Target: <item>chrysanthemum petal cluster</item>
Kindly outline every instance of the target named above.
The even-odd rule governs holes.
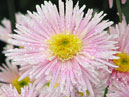
[[[38,92],[35,90],[35,86],[31,84],[30,85],[25,87],[21,89],[21,93],[20,95],[15,87],[12,87],[12,85],[9,86],[5,85],[1,87],[0,92],[0,97],[37,97],[38,96]]]
[[[121,83],[120,85],[119,81],[117,84],[117,82],[115,83],[111,86],[109,88],[107,95],[107,97],[129,97],[129,84],[123,84]]]
[[[105,92],[106,87],[110,87],[106,97],[128,97],[129,75],[129,27],[125,20],[118,24],[114,27],[110,27],[114,23],[108,20],[103,20],[106,15],[103,11],[97,13],[92,10],[93,9],[89,9],[85,15],[84,11],[86,6],[85,5],[80,8],[78,2],[74,7],[73,0],[66,0],[65,3],[60,0],[58,7],[50,2],[45,1],[41,6],[37,5],[35,13],[28,11],[27,15],[17,14],[16,17],[16,26],[15,33],[12,33],[11,28],[10,21],[6,20],[3,20],[3,26],[0,26],[0,39],[5,42],[16,47],[5,49],[4,52],[7,58],[7,65],[3,65],[0,69],[0,82],[2,82],[0,89],[0,97],[64,97],[103,97]],[[109,0],[111,8],[113,1]],[[126,2],[126,0],[122,0],[122,4]],[[109,30],[107,30],[109,26]]]
[[[6,51],[6,56],[11,59],[16,63],[14,64],[20,64],[21,68],[25,72],[19,80],[21,80],[27,76],[30,76],[31,79],[36,79],[37,87],[40,88],[45,85],[49,80],[50,84],[49,89],[51,91],[57,82],[61,92],[67,96],[70,96],[73,88],[77,88],[78,92],[83,92],[84,94],[87,89],[93,97],[94,93],[91,84],[97,84],[99,81],[98,77],[99,73],[94,69],[101,68],[107,71],[109,66],[113,68],[118,67],[108,62],[109,59],[119,59],[113,55],[118,52],[114,50],[118,48],[113,45],[117,43],[111,39],[117,37],[114,35],[109,35],[105,29],[113,24],[107,20],[101,20],[107,15],[102,12],[93,14],[93,10],[89,9],[85,15],[83,11],[85,9],[85,5],[79,8],[78,2],[74,7],[72,0],[67,0],[65,6],[63,2],[59,0],[59,13],[56,6],[50,2],[44,2],[44,5],[38,6],[37,4],[36,9],[37,11],[32,13],[28,12],[29,19],[24,23],[29,26],[19,25],[17,23],[17,30],[15,30],[16,34],[9,35],[13,38],[9,40],[10,43],[17,46],[23,48],[17,48]],[[66,9],[65,11],[64,6]]]
[[[117,34],[119,37],[114,40],[118,41],[118,44],[116,46],[120,47],[116,50],[120,53],[116,54],[117,57],[118,55],[119,59],[116,59],[112,60],[112,63],[117,66],[119,66],[119,67],[113,70],[111,75],[110,78],[109,83],[110,83],[114,80],[120,81],[120,83],[122,82],[126,83],[129,82],[129,28],[125,20],[123,20],[122,23],[120,23],[114,27],[110,27],[110,31],[109,29],[110,34]]]

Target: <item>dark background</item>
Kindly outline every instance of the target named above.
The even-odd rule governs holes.
[[[72,1],[76,4],[77,1],[81,2],[80,3],[80,5],[81,7],[84,3],[87,6],[85,11],[87,11],[88,8],[92,8],[98,11],[103,11],[108,14],[105,18],[106,19],[108,19],[115,22],[116,23],[120,22],[119,21],[119,19],[117,15],[116,5],[114,1],[114,5],[112,9],[109,9],[108,0],[74,0]],[[44,0],[14,0],[15,2],[15,7],[16,12],[20,12],[25,14],[27,10],[34,11],[35,11],[35,5],[38,4],[42,4]],[[0,23],[3,18],[7,18],[9,19],[8,9],[7,0],[0,0]],[[122,5],[122,11],[125,15],[128,22],[129,19],[129,0],[126,1],[128,2],[124,5]],[[0,65],[4,62],[4,58],[5,60],[4,54],[1,53],[3,49],[3,48],[6,44],[1,41],[0,42]],[[50,1],[51,1],[57,5],[58,4],[58,0],[49,0]],[[45,0],[47,1],[49,1],[47,0]],[[64,1],[66,0],[62,0]]]

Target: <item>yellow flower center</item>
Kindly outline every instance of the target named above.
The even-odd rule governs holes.
[[[113,61],[118,67],[119,65],[119,67],[115,69],[121,72],[128,72],[129,70],[129,55],[125,53],[119,53],[115,55],[121,58],[118,59],[114,59]]]
[[[25,49],[23,48],[25,47],[21,46],[18,48]]]
[[[17,89],[18,93],[21,93],[21,88],[23,88],[23,87],[28,85],[28,84],[32,82],[30,81],[29,77],[26,77],[26,78],[20,81],[18,81],[19,78],[16,79],[12,81],[13,88],[14,87]]]
[[[78,52],[82,49],[82,42],[77,36],[73,34],[67,33],[66,34],[60,33],[61,34],[53,35],[49,41],[48,39],[49,48],[52,53],[52,55],[56,56],[61,60],[67,60],[72,59],[76,54],[77,56]]]
[[[77,92],[77,94],[81,97],[83,97],[84,93],[80,92]],[[87,89],[86,92],[87,97],[90,93]]]

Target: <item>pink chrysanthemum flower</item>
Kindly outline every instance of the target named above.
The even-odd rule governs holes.
[[[20,80],[29,75],[31,79],[37,79],[38,87],[39,88],[46,84],[46,80],[50,82],[50,90],[54,88],[55,82],[59,84],[60,91],[68,97],[75,86],[79,92],[84,92],[84,94],[87,89],[93,97],[94,93],[92,89],[91,83],[95,84],[99,81],[98,77],[99,73],[94,68],[100,68],[107,69],[109,65],[109,67],[117,67],[106,60],[111,59],[118,59],[113,55],[117,53],[115,50],[117,48],[113,45],[117,43],[110,39],[117,36],[107,34],[106,28],[113,24],[107,20],[102,20],[105,15],[103,12],[92,14],[93,10],[90,8],[85,16],[83,10],[85,9],[85,5],[79,9],[78,2],[73,9],[73,4],[72,0],[66,0],[66,7],[61,0],[59,0],[59,14],[57,7],[50,2],[45,2],[41,7],[37,5],[36,7],[37,11],[33,13],[29,12],[28,13],[30,17],[26,22],[29,27],[18,25],[17,26],[16,34],[11,35],[12,37],[9,42],[17,46],[24,47],[22,48],[11,49],[6,52],[6,55],[16,63],[21,65],[21,70],[27,71],[23,75],[19,80]],[[65,11],[64,6],[66,9]]]
[[[67,97],[60,92],[60,88],[58,88],[58,83],[56,83],[53,90],[51,91],[49,90],[49,86],[50,82],[46,84],[40,89],[39,88],[39,93],[40,93],[39,97]],[[72,96],[71,95],[71,97],[72,97]]]
[[[119,83],[115,82],[114,84],[110,86],[108,90],[107,97],[129,97],[129,82],[128,84],[124,84],[117,82]]]
[[[112,8],[113,6],[113,1],[115,0],[109,0],[109,7]],[[122,4],[125,4],[127,0],[121,0]]]
[[[11,24],[10,24],[10,21],[6,19],[4,19],[2,21],[3,26],[0,26],[0,40],[2,40],[2,41],[7,42],[9,38],[9,34],[13,32],[11,31]],[[4,27],[3,27],[4,26]]]
[[[53,91],[50,91],[48,85],[50,84],[48,83],[41,89],[39,90],[41,91],[39,97],[67,97],[61,93],[60,88],[59,89],[57,82],[54,86],[54,87]],[[106,81],[102,80],[98,85],[92,85],[92,86],[94,93],[95,96],[94,97],[103,97],[104,96],[104,92],[106,87],[107,86]],[[73,92],[72,90],[70,97],[93,97],[88,90],[85,91],[85,94],[81,92],[80,92],[75,88],[73,88]]]
[[[100,71],[100,72],[99,76],[98,76],[101,81],[96,85],[92,84],[92,86],[94,93],[95,96],[94,97],[103,97],[104,95],[105,89],[107,86],[107,80],[109,79],[105,78],[105,75],[107,75],[107,71],[103,71],[99,69]],[[70,97],[93,97],[88,90],[86,91],[86,95],[83,94],[85,93],[79,92],[78,92],[75,88],[72,93],[72,96]]]
[[[117,26],[116,24],[116,27],[110,27],[110,34],[118,34],[119,37],[115,39],[117,40],[115,41],[118,41],[118,44],[115,46],[120,47],[116,50],[120,53],[116,54],[117,57],[119,57],[119,59],[116,59],[112,60],[112,63],[115,63],[113,64],[119,66],[118,68],[113,70],[111,75],[110,77],[109,84],[114,80],[118,80],[118,81],[126,83],[129,82],[129,29],[128,25],[127,25],[125,20],[123,20],[121,24],[120,22]]]
[[[104,89],[105,85],[103,88],[102,84],[101,86],[99,85],[97,86],[92,86],[93,88],[94,94],[95,96],[94,97],[103,97],[104,96],[104,92],[105,88]],[[86,94],[85,96],[84,93],[80,92],[77,92],[73,95],[70,97],[93,97],[88,90],[87,89]]]
[[[25,87],[21,89],[21,94],[19,94],[16,88],[11,85],[10,86],[6,85],[5,85],[1,87],[0,88],[0,97],[37,97],[38,96],[38,92],[36,90],[34,85],[30,84],[29,86],[25,86]]]
[[[3,64],[3,67],[0,67],[0,70],[3,72],[0,72],[0,81],[4,83],[0,85],[8,84],[12,84],[12,86],[16,88],[19,93],[21,92],[21,88],[22,88],[32,82],[30,81],[29,77],[24,78],[23,80],[19,81],[18,80],[20,77],[22,73],[19,72],[17,67],[15,66],[17,65],[12,65],[7,59],[7,66]]]
[[[3,41],[7,43],[9,38],[10,39],[10,37],[9,34],[11,34],[12,33],[12,30],[11,30],[11,23],[10,23],[10,20],[7,19],[4,19],[2,20],[2,25],[0,25],[0,40]],[[26,19],[25,20],[23,19],[24,15],[21,14],[21,13],[18,13],[16,14],[16,22],[17,24],[24,25],[24,26],[27,26],[26,23],[25,23]],[[26,17],[28,16],[26,15]],[[2,26],[3,25],[3,26]]]

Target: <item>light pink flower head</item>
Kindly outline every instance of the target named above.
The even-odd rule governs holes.
[[[10,60],[6,59],[6,64],[8,65],[3,64],[3,67],[0,66],[0,71],[1,69],[0,76],[0,81],[7,83],[12,83],[12,81],[18,78],[19,76],[20,78],[20,72],[19,74],[18,69],[16,65],[12,65],[9,61]]]
[[[28,15],[30,16],[29,20],[26,20],[26,24],[28,24],[28,27],[21,25],[17,25],[16,34],[12,34],[12,39],[9,40],[9,42],[17,46],[24,47],[22,48],[11,49],[6,52],[6,56],[11,59],[15,62],[21,64],[21,70],[27,71],[22,75],[21,79],[29,75],[31,79],[36,79],[38,84],[39,88],[46,84],[46,80],[50,82],[50,90],[53,89],[55,83],[59,84],[60,91],[68,97],[75,86],[79,92],[85,92],[87,89],[93,97],[94,93],[91,84],[97,84],[99,81],[98,77],[99,73],[94,68],[103,68],[104,70],[108,67],[117,67],[106,60],[111,59],[115,59],[119,58],[114,56],[117,52],[114,50],[118,48],[113,45],[117,43],[115,41],[111,41],[111,39],[116,37],[113,35],[109,35],[105,29],[109,27],[113,23],[106,20],[102,20],[106,14],[103,14],[103,12],[92,14],[93,10],[90,8],[85,16],[83,11],[85,8],[85,4],[83,7],[79,8],[78,2],[73,9],[73,4],[72,0],[67,0],[65,7],[63,1],[59,0],[59,13],[56,6],[50,2],[44,2],[44,5],[36,6],[37,12],[32,13],[28,11]]]
[[[109,0],[109,7],[112,8],[113,6],[113,1],[116,1],[114,0]],[[122,4],[125,4],[127,0],[121,0]]]
[[[9,85],[5,85],[1,87],[0,88],[0,97],[37,97],[38,96],[38,92],[36,90],[34,85],[30,84],[30,85],[25,87],[21,89],[21,93],[20,95],[15,87],[12,87],[12,85],[8,86]]]
[[[110,78],[109,82],[110,84],[113,80],[117,80],[121,82],[119,83],[123,82],[125,83],[129,82],[129,28],[125,20],[123,20],[122,23],[117,24],[115,27],[110,27],[110,31],[109,29],[110,34],[118,34],[119,37],[115,39],[115,40],[119,43],[115,46],[120,47],[116,50],[120,53],[116,54],[117,57],[119,57],[119,59],[116,59],[112,60],[112,63],[115,65],[119,66],[118,68],[113,70],[111,75]]]
[[[28,85],[28,84],[32,82],[30,81],[29,77],[27,77],[24,79],[20,81],[17,80],[20,78],[20,77],[22,73],[20,72],[19,71],[16,65],[12,65],[9,61],[8,59],[7,61],[7,65],[4,65],[4,63],[2,68],[0,65],[0,71],[1,69],[0,76],[0,81],[4,83],[0,85],[3,85],[8,84],[6,85],[12,84],[12,86],[16,88],[18,92],[21,92],[21,88],[23,88],[23,87]]]
[[[88,90],[87,89],[85,96],[84,93],[80,92],[74,91],[73,92],[71,96],[71,97],[103,97],[104,96],[104,92],[106,87],[106,84],[102,84],[104,83],[102,82],[97,85],[92,85],[92,86],[94,93],[95,96],[92,96]]]
[[[100,81],[99,83],[95,85],[96,84],[92,84],[92,87],[94,92],[94,96],[92,96],[88,90],[86,92],[86,96],[84,93],[76,91],[77,90],[74,90],[71,97],[100,97],[104,97],[105,88],[107,87],[107,78],[105,78],[105,76],[107,72],[106,70],[106,72],[102,71],[100,72],[98,73],[100,73],[98,77],[99,77]]]
[[[0,40],[5,42],[8,43],[8,39],[12,38],[8,35],[12,33],[11,24],[10,20],[6,19],[3,19],[2,21],[2,25],[0,25]],[[25,22],[27,20],[22,18],[24,17],[21,13],[17,13],[16,16],[16,23],[20,24],[21,25],[27,26]],[[27,15],[26,16],[27,18]]]
[[[5,19],[2,20],[2,25],[0,26],[0,40],[4,41],[4,42],[7,42],[9,38],[9,34],[13,32],[11,31],[11,24],[9,20]],[[2,26],[3,25],[3,26]]]
[[[53,90],[51,91],[50,92],[49,85],[48,84],[50,83],[48,83],[41,88],[39,93],[40,93],[39,97],[67,97],[60,92],[60,88],[58,88],[58,84],[55,85]],[[71,97],[72,97],[72,96],[71,95]]]
[[[129,84],[124,84],[117,82],[119,83],[115,82],[114,84],[110,86],[108,90],[107,97],[129,97]]]
[[[40,89],[40,93],[39,97],[67,97],[61,93],[60,88],[59,89],[57,82],[54,87],[53,91],[50,91],[48,86],[50,85],[48,84],[47,83],[44,87]],[[92,84],[92,86],[94,93],[95,96],[94,97],[103,97],[104,96],[104,92],[107,85],[105,80],[103,80],[98,84],[96,85]],[[82,93],[84,92],[80,92],[76,89],[78,88],[73,88],[73,90],[70,95],[70,97],[93,97],[88,90],[85,91],[86,94]]]

